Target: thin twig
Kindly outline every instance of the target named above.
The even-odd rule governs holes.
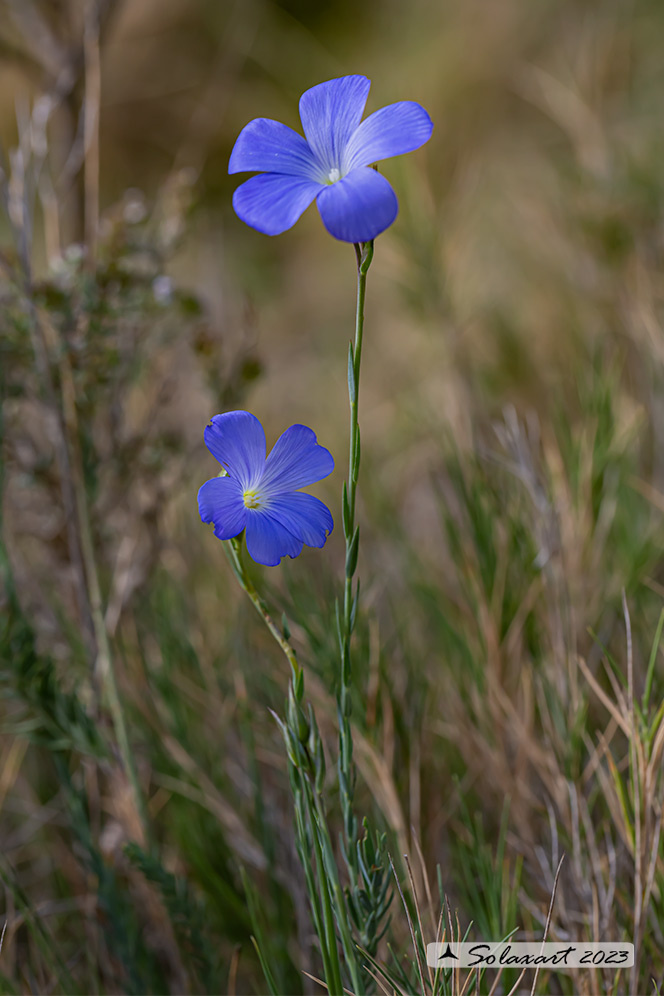
[[[56,78],[67,62],[67,51],[52,30],[48,23],[32,0],[6,0],[6,6],[10,17],[20,32],[25,43],[29,50],[31,55],[52,78]]]
[[[88,252],[86,264],[93,272],[96,264],[99,221],[99,176],[100,164],[99,141],[99,126],[101,91],[101,74],[99,34],[100,30],[99,15],[99,6],[97,0],[87,0],[85,15],[84,38],[85,77],[84,120],[85,150],[84,175],[84,219],[85,239]]]
[[[92,653],[94,646],[94,631],[79,532],[77,502],[72,480],[71,460],[67,440],[67,432],[62,409],[59,403],[52,371],[47,334],[34,301],[32,268],[28,235],[24,226],[30,210],[14,202],[20,199],[23,203],[28,197],[25,184],[26,164],[21,151],[14,157],[10,191],[9,169],[0,148],[0,168],[4,175],[0,183],[3,206],[11,227],[14,240],[18,248],[18,269],[10,273],[20,293],[25,311],[35,365],[47,409],[54,419],[56,428],[55,449],[59,481],[66,527],[69,558],[74,570],[76,596],[85,642]],[[28,141],[22,141],[22,145],[27,149]]]

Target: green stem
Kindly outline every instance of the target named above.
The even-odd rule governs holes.
[[[273,621],[260,595],[248,576],[242,557],[242,537],[237,537],[222,544],[234,574],[268,629],[290,663],[292,672],[292,696],[289,700],[287,724],[280,723],[288,744],[289,734],[293,737],[292,753],[289,749],[290,774],[294,795],[296,828],[316,932],[318,937],[326,982],[331,996],[343,996],[344,992],[336,937],[334,912],[342,934],[346,955],[353,954],[343,897],[339,888],[333,893],[330,859],[331,847],[329,832],[322,807],[316,807],[316,796],[309,779],[296,758],[298,751],[305,751],[303,731],[298,728],[302,717],[303,675],[294,650],[286,637]],[[349,969],[354,982],[360,979],[355,959],[351,958]],[[312,846],[318,878],[318,887],[315,881],[311,861]],[[334,895],[334,911],[331,893]]]
[[[353,580],[356,569],[359,543],[359,530],[355,524],[356,498],[360,464],[360,436],[358,412],[367,272],[373,259],[373,242],[355,245],[357,260],[357,305],[354,343],[349,347],[348,382],[350,413],[349,470],[342,498],[343,522],[346,550],[343,619],[340,626],[341,674],[338,702],[340,729],[339,778],[345,829],[347,857],[354,868],[357,825],[352,808],[352,803],[355,777],[352,754],[353,750],[350,720],[351,714],[351,639],[356,619],[359,581],[353,592]]]
[[[271,634],[281,649],[291,666],[293,681],[296,686],[301,682],[301,669],[295,651],[284,634],[280,630],[271,617],[263,600],[248,576],[241,554],[242,548],[242,537],[238,537],[222,543],[227,558],[240,585],[246,593]]]
[[[318,936],[322,942],[324,936],[329,962],[330,975],[326,980],[330,996],[343,996],[344,992],[341,976],[341,969],[338,956],[335,923],[330,894],[330,884],[326,869],[320,838],[320,833],[315,816],[313,796],[304,776],[304,795],[311,831],[323,907],[325,934]],[[337,907],[337,915],[341,909]]]
[[[307,822],[305,823],[303,796],[304,790],[298,770],[291,766],[291,773],[297,785],[294,792],[296,832],[300,851],[300,859],[305,877],[315,931],[318,938],[325,979],[330,993],[343,993],[341,981],[341,971],[335,937],[334,936],[332,949],[328,948],[326,929],[320,903],[322,892],[328,887],[323,879],[321,889],[317,887],[313,866],[310,855],[315,828],[307,810]]]
[[[308,783],[309,805],[314,809],[314,833],[318,835],[318,839],[324,861],[326,880],[326,891],[328,888],[334,901],[340,937],[348,971],[355,996],[359,996],[365,989],[362,982],[362,977],[357,948],[353,941],[346,900],[339,877],[337,866],[327,825],[323,802],[319,795],[314,792]]]

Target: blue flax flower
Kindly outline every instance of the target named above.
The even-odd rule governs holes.
[[[327,506],[316,497],[298,490],[327,476],[334,470],[334,461],[328,450],[318,444],[315,433],[304,425],[293,425],[282,434],[266,459],[266,438],[260,422],[247,411],[235,411],[213,416],[204,433],[205,444],[222,466],[225,475],[208,480],[197,493],[202,522],[214,524],[214,533],[221,540],[231,539],[246,530],[247,551],[256,562],[270,566],[278,565],[283,556],[297,557],[305,545],[321,548],[333,528],[333,519]]]
[[[386,106],[361,121],[371,84],[365,76],[353,75],[324,82],[306,91],[300,99],[299,110],[306,139],[286,125],[270,119],[260,118],[251,121],[240,133],[230,157],[229,173],[255,171],[261,173],[236,188],[232,204],[239,217],[249,225],[268,235],[277,235],[292,227],[315,198],[325,227],[336,239],[356,243],[370,241],[392,224],[398,212],[397,198],[388,181],[371,166],[374,162],[415,150],[429,140],[433,125],[426,111],[417,103],[405,101]]]

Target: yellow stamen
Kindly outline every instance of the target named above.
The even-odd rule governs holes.
[[[255,509],[260,507],[260,496],[253,490],[248,489],[243,492],[243,499],[244,503],[247,508]]]

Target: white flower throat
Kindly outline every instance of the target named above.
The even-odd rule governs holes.
[[[328,179],[331,184],[337,182],[341,177],[341,171],[335,167],[329,170]]]

